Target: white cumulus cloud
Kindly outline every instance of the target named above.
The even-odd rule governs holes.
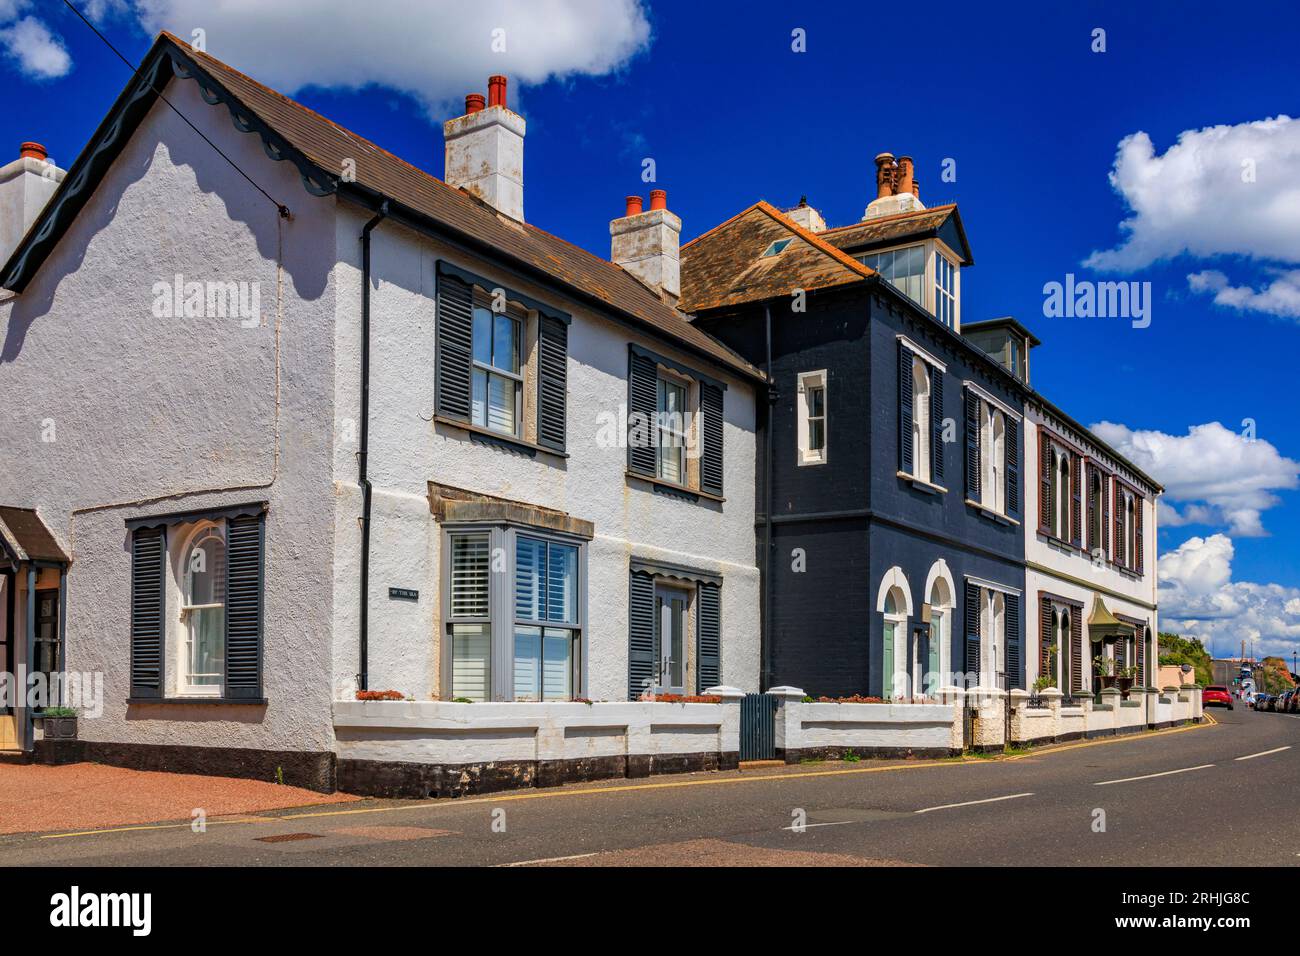
[[[1247,286],[1233,286],[1223,272],[1216,270],[1205,270],[1188,276],[1189,287],[1194,292],[1212,294],[1215,304],[1243,311],[1256,311],[1284,317],[1300,318],[1300,270],[1277,271],[1272,281],[1260,290]]]
[[[1083,264],[1103,271],[1131,271],[1184,254],[1202,258],[1230,255],[1285,262],[1300,262],[1300,244],[1296,240],[1296,223],[1300,218],[1300,120],[1283,115],[1263,120],[1184,131],[1172,147],[1158,155],[1149,134],[1139,131],[1122,139],[1109,179],[1132,213],[1120,226],[1126,237],[1115,249],[1094,251]]]
[[[165,28],[188,42],[197,30],[203,30],[207,51],[288,95],[308,86],[357,89],[375,85],[410,94],[434,120],[459,114],[466,92],[485,92],[488,75],[503,72],[516,84],[535,85],[554,79],[601,75],[619,70],[650,43],[651,27],[639,0],[401,0],[280,0],[251,4],[242,0],[135,0],[132,9],[144,29],[152,33]]]
[[[1186,435],[1178,436],[1152,430],[1133,430],[1121,424],[1102,422],[1091,426],[1097,435],[1166,487],[1160,510],[1160,523],[1168,527],[1194,523],[1226,527],[1231,536],[1263,536],[1262,512],[1280,503],[1275,491],[1300,487],[1300,462],[1281,456],[1276,447],[1266,440],[1229,430],[1217,421],[1191,427]]]
[[[1256,653],[1290,655],[1300,644],[1300,588],[1232,580],[1233,542],[1225,535],[1217,534],[1206,537],[1193,537],[1159,559],[1160,629],[1202,639],[1217,657],[1239,651],[1241,640],[1254,641]]]
[[[26,16],[0,29],[0,47],[26,76],[39,80],[55,79],[67,74],[71,70],[72,60],[61,40],[53,34],[44,22],[32,16]],[[11,16],[26,5],[21,3],[11,3],[6,6],[0,6],[0,23],[4,20],[3,13],[8,12]]]

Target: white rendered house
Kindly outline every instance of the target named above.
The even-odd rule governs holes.
[[[757,690],[760,599],[754,544],[755,398],[763,373],[688,323],[676,309],[679,223],[660,192],[612,224],[614,262],[599,259],[523,221],[523,118],[507,108],[504,77],[445,126],[448,183],[435,179],[164,33],[83,154],[64,172],[34,157],[0,171],[0,208],[16,239],[0,251],[0,454],[0,506],[22,533],[0,534],[0,633],[8,670],[33,667],[49,631],[55,670],[103,677],[99,714],[82,707],[76,756],[136,766],[271,777],[330,790],[347,762],[349,783],[366,790],[367,766],[503,762],[522,780],[545,758],[555,778],[727,764],[719,728],[731,718],[690,713],[698,732],[659,733],[645,693],[694,695],[718,685]],[[446,739],[445,720],[467,732],[522,725],[533,749],[389,747],[385,742]],[[1,714],[13,750],[41,753],[40,705],[14,699]],[[400,728],[377,725],[355,693],[393,689],[412,702]],[[586,701],[618,701],[607,724],[574,731]],[[221,157],[155,95],[158,89],[231,160]],[[36,593],[53,592],[58,616],[42,619]],[[538,743],[560,726],[561,745]]]

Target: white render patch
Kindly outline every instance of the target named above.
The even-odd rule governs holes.
[[[864,212],[863,221],[881,217],[922,211],[926,208],[914,194],[907,192],[876,198],[869,203]]]

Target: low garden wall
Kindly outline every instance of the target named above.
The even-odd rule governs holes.
[[[778,697],[775,732],[776,754],[790,764],[807,759],[839,758],[849,754],[866,757],[946,756],[962,752],[962,703],[957,700],[943,700],[918,703],[888,702],[830,702],[808,701],[803,690],[791,687],[772,688],[769,693]]]
[[[743,692],[727,686],[707,689],[706,695],[722,698],[720,703],[628,702],[464,703],[437,701],[338,701],[333,705],[339,790],[374,796],[405,797],[452,796],[615,777],[643,777],[651,774],[735,768],[739,753],[739,704]]]
[[[1068,705],[1057,688],[1045,688],[1036,697],[1023,690],[1011,690],[1011,720],[1008,741],[1012,744],[1030,744],[1119,735],[1174,726],[1200,720],[1202,716],[1201,689],[1195,685],[1158,691],[1154,688],[1134,687],[1126,701],[1118,689],[1104,688],[1098,701],[1090,696],[1074,698]]]

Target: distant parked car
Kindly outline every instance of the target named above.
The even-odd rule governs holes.
[[[1277,695],[1268,694],[1265,701],[1264,710],[1272,713],[1275,709],[1277,700]]]
[[[1268,711],[1271,697],[1268,693],[1260,692],[1255,695],[1254,710],[1261,712]]]
[[[1296,713],[1300,707],[1300,687],[1286,692],[1285,696],[1286,700],[1286,705],[1285,709],[1287,713]]]
[[[1287,711],[1292,691],[1285,691],[1274,699],[1273,711],[1280,713],[1285,713]]]
[[[1213,705],[1226,706],[1229,710],[1233,710],[1233,698],[1226,686],[1218,685],[1206,686],[1203,692],[1202,702],[1205,707]]]

